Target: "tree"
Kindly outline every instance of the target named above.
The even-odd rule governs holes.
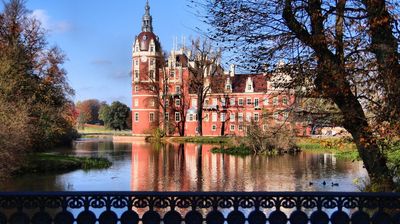
[[[81,102],[77,102],[76,106],[79,112],[80,116],[81,118],[82,116],[82,122],[87,123],[97,123],[99,120],[99,111],[102,104],[101,104],[99,100],[95,99],[88,99],[90,100],[85,100]]]
[[[103,121],[104,125],[106,128],[110,128],[111,117],[110,116],[110,111],[111,109],[109,105],[105,103],[103,103],[100,108],[99,111],[99,119]]]
[[[206,39],[199,39],[192,40],[190,53],[189,64],[189,91],[196,93],[197,97],[197,123],[198,133],[201,137],[202,135],[203,107],[207,94],[209,94],[211,89],[210,88],[213,76],[222,70],[218,64],[221,58],[221,52],[215,50],[210,40]]]
[[[128,116],[129,118],[130,109],[128,106],[118,101],[116,101],[111,104],[110,109],[109,115],[110,117],[110,128],[114,129],[115,130],[123,130],[127,128],[128,127],[127,122]]]
[[[69,140],[74,136],[73,122],[74,120],[73,105],[70,98],[74,93],[66,81],[66,71],[62,68],[65,58],[65,56],[58,47],[49,47],[46,41],[46,35],[39,21],[31,16],[26,8],[23,0],[11,0],[4,3],[4,11],[0,13],[0,98],[6,104],[13,104],[17,108],[28,108],[27,111],[20,111],[28,118],[23,122],[27,122],[29,127],[25,141],[27,143],[26,149],[44,150]]]
[[[400,113],[400,84],[398,34],[397,24],[389,10],[399,6],[383,0],[340,0],[336,1],[326,0],[261,0],[248,0],[244,1],[224,0],[213,1],[205,0],[196,2],[205,7],[209,15],[204,19],[213,27],[211,38],[217,40],[235,53],[239,54],[242,62],[246,61],[250,69],[268,71],[278,70],[271,64],[276,64],[280,60],[284,60],[287,65],[277,69],[291,76],[293,85],[311,88],[314,96],[332,100],[340,111],[343,118],[343,126],[352,136],[369,175],[372,184],[379,184],[381,190],[393,190],[393,179],[388,169],[385,154],[381,151],[373,126],[389,124],[384,128],[395,128],[398,124]],[[373,117],[366,117],[366,111],[374,115]]]

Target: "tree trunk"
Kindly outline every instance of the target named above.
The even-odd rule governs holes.
[[[203,136],[202,128],[202,124],[203,116],[202,118],[203,104],[203,93],[198,93],[197,96],[197,122],[198,134],[199,136]]]

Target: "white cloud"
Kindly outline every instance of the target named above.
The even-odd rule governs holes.
[[[32,17],[35,18],[40,21],[43,27],[44,28],[49,31],[55,33],[64,33],[69,31],[72,30],[72,25],[70,22],[66,21],[52,21],[46,10],[40,9],[35,9],[31,14]]]

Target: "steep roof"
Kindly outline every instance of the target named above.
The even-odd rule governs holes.
[[[237,74],[232,77],[228,75],[217,75],[212,77],[211,80],[210,84],[212,92],[213,93],[221,93],[225,92],[225,86],[227,79],[228,78],[229,78],[232,85],[232,93],[245,93],[246,83],[246,82],[249,77],[252,79],[253,83],[254,92],[266,92],[267,90],[267,83],[270,77],[263,74]]]

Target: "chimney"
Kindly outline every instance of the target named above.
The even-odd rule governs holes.
[[[235,74],[235,66],[236,65],[232,64],[230,66],[230,75],[232,78]]]

